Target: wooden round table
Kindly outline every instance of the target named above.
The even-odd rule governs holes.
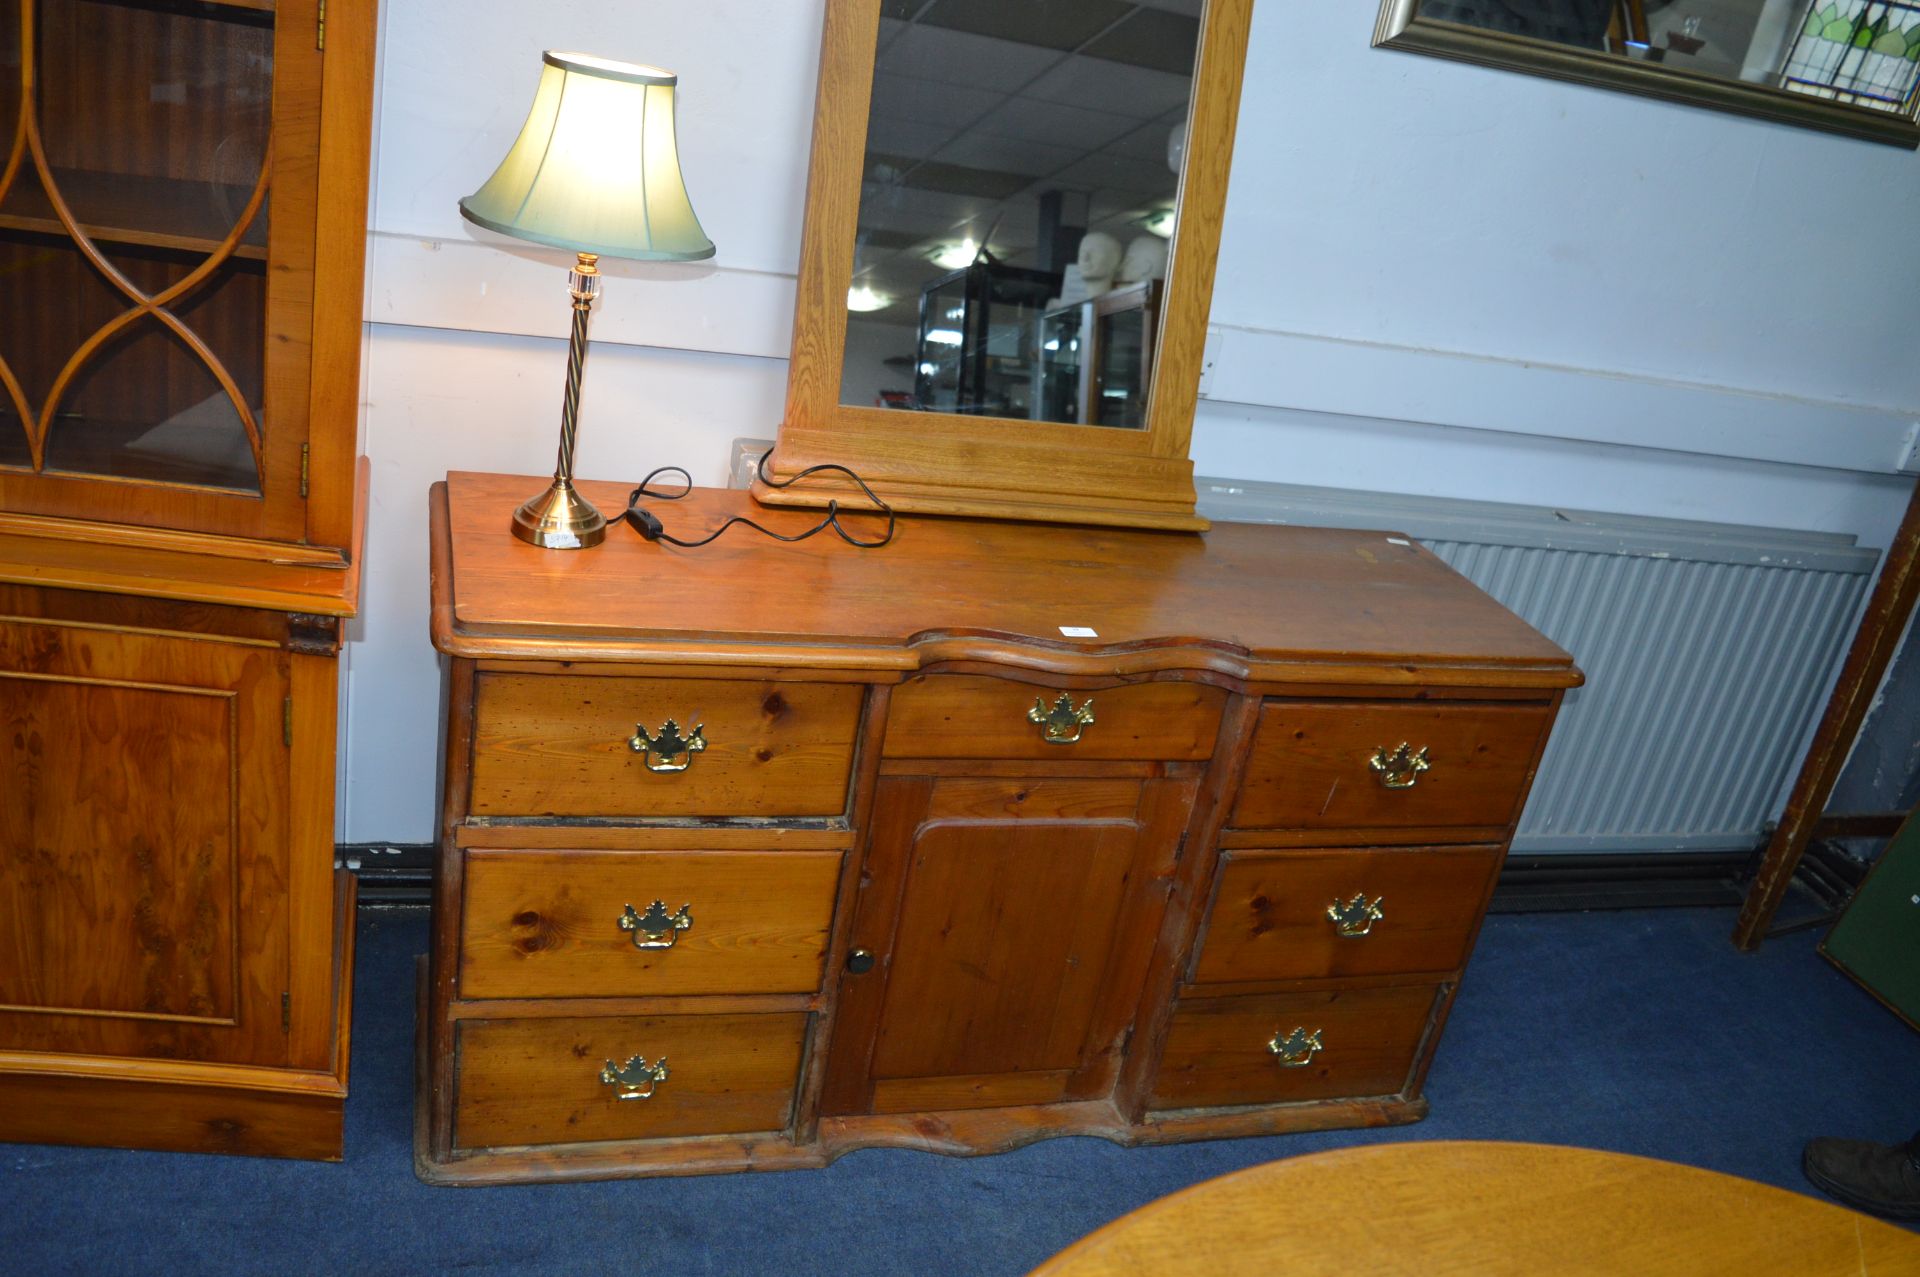
[[[1639,1157],[1575,1148],[1499,1142],[1411,1142],[1349,1148],[1271,1162],[1216,1179],[1148,1204],[1085,1238],[1034,1271],[1034,1277],[1141,1277],[1304,1274],[1533,1277],[1543,1274],[1790,1274],[1794,1277],[1920,1275],[1920,1235],[1836,1205],[1719,1173]]]

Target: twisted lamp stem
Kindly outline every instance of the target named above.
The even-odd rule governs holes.
[[[597,545],[605,538],[606,519],[573,488],[573,472],[590,313],[602,285],[595,254],[582,252],[568,278],[573,310],[560,442],[554,479],[548,490],[521,506],[514,514],[512,529],[516,538],[547,549],[581,549]]]

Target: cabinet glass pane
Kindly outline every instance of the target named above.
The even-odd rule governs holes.
[[[1139,430],[1145,426],[1146,394],[1151,371],[1148,359],[1147,311],[1135,308],[1100,317],[1099,391],[1094,407],[1095,425]]]
[[[273,49],[272,8],[246,0],[211,3],[153,0],[0,0],[0,57],[8,61],[0,126],[10,128],[11,178],[0,191],[0,356],[14,391],[0,425],[0,466],[257,492],[264,408],[267,200]],[[28,78],[35,81],[33,111],[21,126],[21,97]]]

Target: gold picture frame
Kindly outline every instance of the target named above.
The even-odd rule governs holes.
[[[1661,63],[1635,60],[1598,49],[1588,50],[1534,38],[1491,31],[1420,15],[1422,0],[1383,0],[1373,39],[1374,47],[1419,53],[1561,79],[1852,136],[1856,138],[1913,149],[1920,148],[1920,95],[1911,95],[1903,111],[1891,111],[1823,98],[1774,86],[1715,77]]]

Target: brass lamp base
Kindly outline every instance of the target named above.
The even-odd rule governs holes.
[[[547,549],[583,549],[599,545],[606,538],[606,520],[594,506],[578,493],[568,481],[557,478],[549,488],[517,509],[512,520],[512,534],[520,540]]]

